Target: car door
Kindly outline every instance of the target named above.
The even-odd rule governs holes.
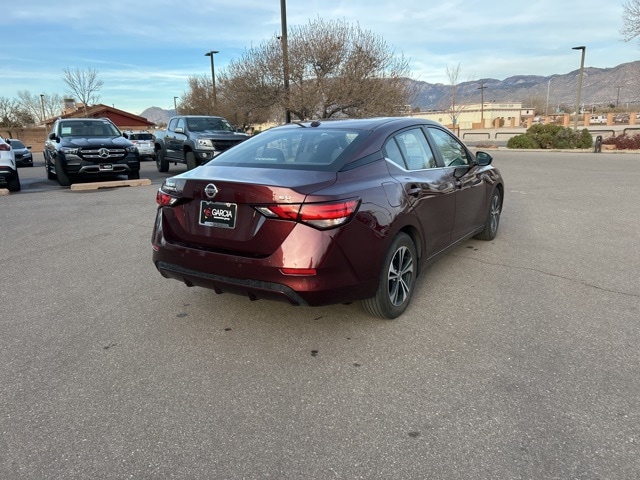
[[[182,151],[183,145],[187,135],[184,134],[186,127],[186,123],[184,118],[173,118],[171,121],[167,129],[167,133],[165,136],[165,143],[167,151],[167,158],[174,159],[182,159],[183,156]],[[175,130],[181,128],[181,132]]]
[[[455,190],[454,185],[439,166],[423,131],[419,126],[398,132],[388,139],[383,150],[391,174],[402,186],[408,205],[405,211],[416,215],[420,224],[425,252],[425,258],[431,257],[446,247],[450,241],[455,209]]]
[[[455,212],[452,233],[452,243],[469,234],[485,221],[487,186],[480,169],[475,166],[471,154],[464,145],[451,133],[443,128],[428,125],[427,130],[433,142],[435,150],[443,165],[445,178],[455,186]]]

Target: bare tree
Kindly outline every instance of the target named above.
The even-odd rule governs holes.
[[[237,117],[234,123],[243,125],[281,119],[286,109],[298,120],[339,117],[359,117],[379,115],[396,115],[407,111],[413,93],[407,80],[410,74],[408,62],[403,55],[397,55],[382,38],[343,21],[331,21],[318,18],[305,25],[292,29],[288,36],[289,89],[285,91],[283,71],[282,37],[275,36],[246,51],[240,59],[233,61],[219,73],[216,82],[218,89],[218,110]]]
[[[44,121],[61,114],[63,102],[63,97],[59,94],[33,94],[29,91],[23,90],[18,92],[18,100],[22,109],[29,113],[30,116],[34,118],[37,123],[44,123]]]
[[[0,126],[4,132],[3,137],[13,137],[14,129],[28,124],[33,123],[33,120],[26,110],[21,109],[21,105],[17,100],[4,97],[0,97]]]
[[[459,117],[466,107],[464,104],[457,103],[458,99],[457,93],[458,91],[459,78],[461,71],[461,66],[459,64],[454,67],[450,66],[446,66],[446,74],[449,81],[450,88],[449,105],[445,107],[451,120],[454,128],[457,126]]]
[[[628,0],[623,3],[623,25],[621,32],[625,41],[629,41],[640,36],[640,0]]]
[[[85,113],[88,105],[98,103],[99,97],[97,93],[103,85],[103,81],[98,76],[98,71],[91,69],[84,70],[77,68],[73,69],[63,69],[63,80],[69,88],[72,95],[78,100],[84,104]]]

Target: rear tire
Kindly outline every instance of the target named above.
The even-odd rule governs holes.
[[[60,161],[59,157],[56,157],[55,162],[56,174],[57,180],[60,186],[67,187],[71,185],[70,179],[68,175],[64,170],[62,166],[62,162]]]
[[[497,188],[492,194],[489,204],[489,209],[483,230],[479,234],[475,235],[476,239],[487,241],[493,240],[496,236],[498,230],[502,204],[502,197],[500,192]]]
[[[17,169],[16,169],[15,173],[11,177],[11,178],[8,182],[8,183],[7,187],[10,192],[15,192],[20,191],[21,187],[20,183],[19,176]]]
[[[386,319],[394,319],[401,315],[407,308],[414,290],[417,274],[418,263],[416,247],[412,239],[406,233],[399,233],[393,241],[385,258],[379,280],[378,288],[375,296],[362,301],[363,307],[370,315]]]
[[[191,151],[187,152],[186,151],[185,158],[186,163],[187,167],[187,170],[191,170],[197,167],[198,166],[196,160],[195,153]]]
[[[164,152],[160,149],[159,148],[156,152],[156,164],[158,172],[164,173],[169,171],[169,163],[166,159]]]

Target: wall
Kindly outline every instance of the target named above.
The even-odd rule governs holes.
[[[12,129],[13,138],[20,139],[25,145],[30,146],[33,152],[43,152],[44,144],[48,131],[41,127],[25,127],[23,128],[18,128]],[[6,137],[10,134],[5,130],[1,130],[0,136]]]

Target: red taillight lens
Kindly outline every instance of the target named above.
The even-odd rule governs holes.
[[[8,151],[10,150],[10,146],[9,145],[4,143],[0,143],[0,150],[3,151]]]
[[[158,190],[156,196],[156,203],[161,206],[170,206],[174,205],[177,201],[178,200],[177,198],[166,193],[161,190]]]
[[[296,221],[309,225],[319,229],[328,229],[338,227],[348,222],[356,212],[360,203],[360,199],[351,199],[334,202],[299,204],[281,204],[266,206],[256,207],[256,209],[266,216],[272,218],[277,218]]]

